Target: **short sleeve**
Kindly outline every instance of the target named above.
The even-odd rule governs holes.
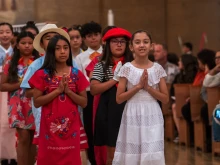
[[[85,71],[86,69],[86,73],[89,78],[90,73],[94,70],[95,65],[98,63],[98,57],[97,57],[93,59],[86,68]]]
[[[89,82],[88,81],[81,71],[79,70],[78,69],[78,74],[77,89],[78,93],[82,92],[84,90],[89,86]]]
[[[121,68],[118,74],[119,77],[123,77],[128,78],[130,73],[130,67],[126,64],[124,64]]]
[[[101,82],[105,81],[104,80],[104,76],[103,67],[101,62],[100,62],[96,64],[94,68],[93,73],[91,80],[97,80]]]
[[[156,75],[158,79],[160,79],[166,77],[167,75],[165,71],[161,65],[157,64],[156,71]]]
[[[31,88],[35,88],[43,92],[44,92],[46,88],[46,84],[44,78],[44,70],[38,70],[38,71],[34,73],[34,74],[30,79],[28,82]]]
[[[38,69],[40,69],[44,60],[44,57],[39,57],[41,58],[36,59],[28,68],[25,74],[21,84],[20,87],[23,88],[31,88],[28,81],[30,80],[30,79]]]

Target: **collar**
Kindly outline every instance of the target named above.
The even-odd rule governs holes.
[[[0,49],[2,49],[6,54],[13,51],[13,49],[11,45],[9,47],[7,50],[1,45],[0,44]]]
[[[89,47],[88,48],[87,50],[89,54],[91,54],[95,52],[97,52],[101,54],[102,54],[103,49],[101,45],[100,48],[98,50],[94,50]]]

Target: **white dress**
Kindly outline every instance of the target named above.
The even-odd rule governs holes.
[[[156,99],[151,96],[146,90],[141,90],[132,97],[132,98],[127,101],[123,114],[117,141],[115,154],[114,156],[113,165],[165,165],[164,150],[164,125],[163,116],[159,105]],[[136,68],[130,63],[126,63],[121,69],[118,76],[127,78],[127,90],[138,84],[141,76],[143,72],[143,69]],[[147,69],[148,73],[148,83],[152,88],[158,89],[158,84],[161,78],[166,76],[165,70],[160,65],[155,62],[151,68]]]

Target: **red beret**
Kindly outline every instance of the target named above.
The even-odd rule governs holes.
[[[102,40],[105,41],[111,38],[116,37],[128,37],[126,38],[131,39],[131,35],[132,36],[130,32],[122,28],[112,28],[114,29],[110,29],[103,37]]]

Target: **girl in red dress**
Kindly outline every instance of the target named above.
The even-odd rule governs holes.
[[[35,160],[34,158],[36,149],[32,142],[35,128],[34,119],[31,106],[31,100],[25,96],[25,92],[21,87],[20,89],[20,84],[26,71],[28,67],[35,59],[39,57],[38,53],[34,50],[33,45],[33,41],[34,37],[32,33],[28,32],[22,32],[17,39],[17,44],[14,50],[14,54],[13,54],[12,58],[8,58],[3,69],[5,73],[2,75],[1,86],[1,91],[8,91],[9,93],[8,101],[9,109],[8,113],[9,121],[9,126],[12,128],[16,128],[19,138],[18,137],[17,156],[17,160],[19,165],[30,165],[34,164]]]
[[[41,69],[37,71],[29,81],[30,86],[34,89],[34,104],[36,108],[42,106],[41,125],[40,129],[39,146],[37,161],[37,165],[81,165],[80,152],[80,130],[82,126],[77,107],[79,106],[84,107],[87,105],[87,100],[86,89],[89,85],[89,83],[81,72],[77,69],[72,67],[72,55],[69,41],[65,37],[58,35],[52,38],[49,43],[48,46],[44,63]]]

